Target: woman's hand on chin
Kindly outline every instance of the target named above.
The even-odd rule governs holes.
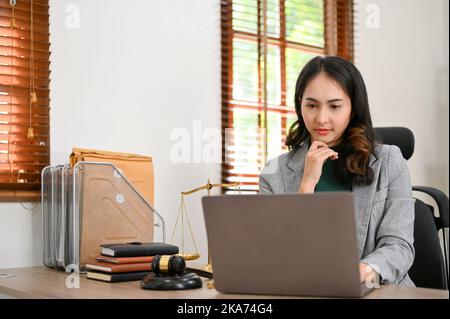
[[[326,143],[319,141],[313,141],[306,155],[304,167],[304,171],[302,181],[299,188],[298,193],[313,193],[315,187],[319,181],[322,173],[322,168],[325,161],[329,158],[333,160],[338,159],[338,154],[335,150],[330,149]]]

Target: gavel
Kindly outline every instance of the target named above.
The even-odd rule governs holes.
[[[152,273],[150,273],[141,280],[141,288],[153,290],[179,290],[201,288],[202,286],[202,280],[194,272],[186,272],[186,263],[184,257],[177,255],[155,255],[152,264]]]
[[[160,275],[179,275],[183,274],[186,270],[186,264],[185,260],[182,256],[174,255],[156,255],[152,262],[152,270],[155,274]]]

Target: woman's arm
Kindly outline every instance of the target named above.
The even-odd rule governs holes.
[[[335,161],[338,157],[338,153],[328,147],[326,143],[319,141],[314,141],[310,146],[305,158],[304,171],[303,177],[301,183],[299,187],[298,193],[314,193],[315,188],[320,179],[322,172],[322,168],[325,161],[329,158]]]
[[[260,175],[259,180],[259,193],[262,194],[272,194],[273,192],[268,182],[264,177],[263,175]]]
[[[259,177],[259,194],[272,194],[273,192],[269,182],[269,178],[272,172],[269,172],[269,167],[271,167],[272,163],[269,161],[265,166],[262,171]]]
[[[406,162],[397,146],[391,146],[388,158],[388,191],[381,222],[378,230],[376,234],[376,249],[370,254],[361,260],[361,262],[369,265],[379,273],[383,283],[399,283],[405,276],[413,263],[415,253],[413,244],[414,218],[414,200],[412,196],[412,189],[409,172],[407,167]]]

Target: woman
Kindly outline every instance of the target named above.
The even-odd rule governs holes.
[[[413,233],[414,215],[414,202],[409,174],[406,163],[398,147],[379,144],[375,143],[366,90],[361,74],[353,64],[341,58],[329,56],[314,58],[305,65],[297,80],[295,95],[295,108],[298,119],[290,128],[286,143],[290,151],[268,162],[260,177],[260,193],[311,193],[323,191],[352,191],[354,197],[360,265],[361,282],[378,279],[383,283],[414,286],[407,273],[414,260]]]

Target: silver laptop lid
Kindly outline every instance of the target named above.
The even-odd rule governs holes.
[[[215,286],[218,291],[229,293],[271,294],[317,296],[357,297],[361,295],[359,275],[354,207],[352,193],[328,193],[280,195],[237,195],[207,196],[202,198],[208,241],[211,256]]]

